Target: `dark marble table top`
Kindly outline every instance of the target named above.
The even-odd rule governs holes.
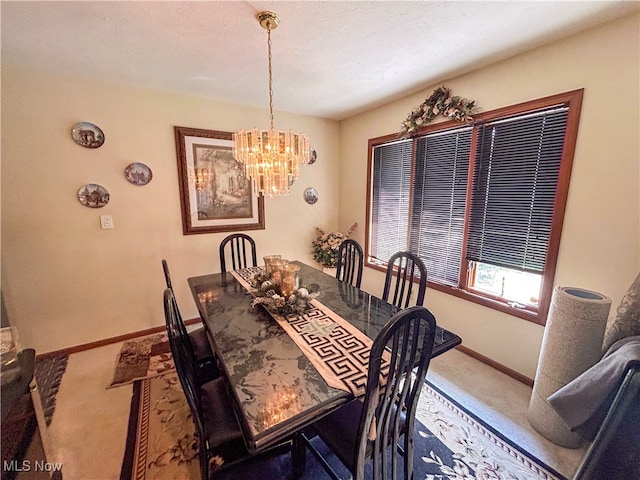
[[[311,363],[289,336],[261,306],[251,307],[252,297],[229,272],[189,278],[188,282],[202,319],[213,340],[213,347],[219,360],[237,407],[237,412],[249,450],[255,451],[277,443],[350,399],[352,394],[329,387]],[[397,310],[394,306],[372,295],[342,282],[310,266],[297,262],[301,265],[300,282],[308,289],[319,292],[318,300],[373,339]],[[457,335],[438,327],[433,353],[435,357],[462,342]]]

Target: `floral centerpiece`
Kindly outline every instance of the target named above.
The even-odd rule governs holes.
[[[340,232],[326,232],[321,229],[316,227],[316,231],[318,235],[312,242],[313,254],[313,259],[324,267],[335,268],[337,265],[337,255],[340,244],[352,234],[358,224],[354,223],[347,232],[346,235]]]
[[[430,122],[439,114],[460,122],[468,122],[472,121],[472,115],[477,109],[475,101],[457,96],[452,96],[449,88],[442,86],[436,89],[424,102],[413,110],[402,123],[402,127],[400,135],[405,136],[410,135],[423,126]]]
[[[296,289],[288,296],[284,295],[281,288],[277,283],[273,282],[270,276],[265,273],[259,273],[254,276],[252,280],[252,286],[255,290],[252,306],[262,304],[269,310],[284,316],[295,314],[300,315],[309,309],[311,300],[317,297],[319,293],[312,293],[306,288],[301,286]]]

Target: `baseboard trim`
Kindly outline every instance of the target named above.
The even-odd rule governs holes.
[[[147,335],[164,331],[166,326],[158,326],[147,329],[101,340],[35,355],[37,358],[60,355],[64,354],[68,355],[120,342]],[[533,388],[533,380],[508,367],[497,362],[463,345],[459,345],[455,348],[465,354]],[[199,318],[194,318],[185,321],[186,326],[202,322]]]
[[[499,363],[467,347],[463,345],[459,345],[455,348],[461,352],[503,373],[513,378],[530,387],[533,387],[534,381],[526,376]]]
[[[101,340],[57,350],[35,355],[37,359],[51,356],[68,355],[112,344],[121,342],[135,338],[148,335],[155,333],[166,331],[166,326],[158,326],[147,329]],[[186,325],[201,323],[200,318],[195,318],[184,321]]]

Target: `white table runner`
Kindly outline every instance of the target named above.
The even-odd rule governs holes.
[[[349,392],[357,397],[365,393],[370,350],[373,342],[370,338],[326,306],[314,299],[310,302],[311,308],[303,314],[285,316],[269,311],[272,316],[308,358],[323,378],[331,387]],[[230,272],[250,294],[256,291],[250,284],[255,275],[264,271],[262,267],[252,267]],[[382,385],[386,379],[389,366],[389,353],[384,356],[381,371]]]

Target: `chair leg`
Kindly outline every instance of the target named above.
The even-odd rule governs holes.
[[[337,474],[326,460],[306,436],[302,431],[297,435],[299,436],[298,440],[300,444],[303,449],[303,453],[306,453],[304,449],[307,448],[320,463],[324,470],[330,475],[333,480],[342,480]]]
[[[202,479],[205,480],[209,480],[209,460],[208,455],[204,454],[200,451],[199,456],[200,466]],[[200,446],[201,450],[204,447],[201,442]]]
[[[291,452],[293,465],[294,477],[296,480],[302,478],[306,470],[306,449],[304,441],[301,437],[303,433],[297,433],[293,439],[293,443]]]
[[[403,457],[404,459],[405,473],[405,477],[409,479],[413,479],[413,438],[407,433],[405,433],[406,445],[405,453]]]

